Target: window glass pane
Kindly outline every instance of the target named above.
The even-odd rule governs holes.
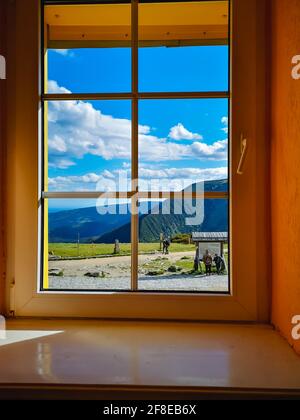
[[[131,101],[95,101],[91,102],[77,101],[52,101],[47,103],[46,110],[48,117],[48,133],[46,133],[46,149],[48,153],[48,190],[53,191],[126,191],[130,188],[131,158]]]
[[[99,4],[92,5],[45,6],[45,41],[48,50],[45,69],[47,73],[48,87],[46,84],[46,91],[50,93],[61,93],[64,86],[64,93],[86,93],[129,92],[131,88],[131,48],[130,44],[131,30],[131,4]]]
[[[228,82],[229,55],[228,40],[229,20],[228,1],[205,1],[201,2],[149,3],[139,4],[139,90],[143,92],[156,91],[166,92],[173,91],[228,91]]]
[[[62,290],[129,290],[131,274],[131,249],[130,230],[131,222],[130,207],[127,200],[107,200],[101,198],[97,200],[73,199],[56,199],[46,200],[45,207],[45,220],[46,232],[45,252],[48,256],[44,276],[44,288],[51,290],[55,289]]]
[[[215,191],[224,192],[228,191],[228,100],[218,99],[201,100],[201,99],[181,100],[142,100],[139,104],[139,120],[140,124],[139,145],[139,183],[141,191],[181,191],[191,185],[195,186],[206,181],[205,186],[206,192]]]
[[[170,291],[229,293],[228,222],[228,201],[224,199],[215,200],[191,199],[183,197],[182,199],[167,199],[156,202],[142,203],[145,213],[140,217],[139,238],[139,290],[156,291]]]
[[[228,193],[228,100],[216,99],[206,100],[195,99],[191,100],[140,100],[139,111],[140,125],[148,135],[139,134],[139,175],[140,191],[152,192],[163,191],[181,193],[175,197],[166,195],[160,201],[155,195],[139,204],[143,211],[140,217],[139,234],[139,289],[144,290],[216,292],[229,292],[228,270],[228,261],[228,201],[226,197],[210,198],[209,193]],[[207,272],[203,260],[207,250],[212,263]],[[168,248],[164,250],[163,241]]]
[[[177,99],[173,100],[139,100],[139,191],[148,193],[139,197],[139,247],[138,286],[143,291],[229,292],[228,203],[228,99]],[[229,79],[228,18],[228,1],[183,2],[139,3],[139,91],[227,91]],[[44,203],[44,290],[130,290],[131,278],[131,203],[129,198],[109,199],[46,199]],[[44,149],[45,155],[45,191],[60,192],[83,192],[87,191],[126,192],[131,191],[131,100],[91,101],[45,101],[46,120]],[[99,5],[47,6],[45,10],[46,74],[46,92],[51,93],[82,93],[129,92],[131,88],[131,51],[130,4],[103,4]],[[158,191],[178,193],[158,197],[150,194]]]

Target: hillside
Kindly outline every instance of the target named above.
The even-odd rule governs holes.
[[[179,233],[191,233],[196,231],[211,232],[221,232],[228,231],[228,200],[204,200],[204,218],[201,224],[190,226],[186,225],[186,219],[191,217],[190,206],[185,203],[185,210],[182,214],[178,214],[173,210],[182,206],[181,200],[166,200],[165,202],[158,205],[156,214],[151,214],[141,215],[139,221],[139,234],[140,242],[158,242],[161,232],[166,236],[171,237]],[[112,243],[117,239],[121,242],[125,243],[130,242],[130,221],[126,225],[118,227],[114,230],[103,235],[96,239],[95,243]],[[220,180],[222,181],[214,181],[206,182],[204,187],[206,192],[217,191],[222,192],[227,191],[228,181]],[[170,205],[170,214],[162,214],[164,208],[168,208]],[[195,202],[190,204],[195,205]]]
[[[130,242],[130,214],[123,214],[127,204],[117,206],[117,214],[113,214],[99,215],[95,207],[67,210],[49,214],[49,243],[75,243],[80,235],[80,241],[83,243],[95,242],[96,243],[112,243],[117,239],[121,242],[126,243]],[[197,226],[186,226],[186,218],[191,217],[189,213],[189,207],[186,207],[186,211],[181,214],[175,214],[174,208],[182,205],[181,200],[166,200],[163,204],[151,203],[151,207],[156,209],[156,214],[141,214],[139,228],[141,242],[158,242],[161,232],[166,236],[172,236],[179,233],[190,233],[194,231],[212,231],[217,232],[228,230],[228,204],[227,200],[205,200],[204,205],[204,218],[202,223]],[[220,181],[209,181],[204,184],[205,191],[227,191],[227,181],[222,180]],[[162,209],[170,207],[170,214],[162,214]]]
[[[77,242],[79,233],[81,242],[90,242],[102,235],[130,222],[130,214],[122,214],[127,206],[125,205],[121,205],[117,207],[117,214],[113,214],[99,215],[97,211],[96,207],[83,208],[72,210],[68,210],[51,213],[49,213],[49,243],[73,243]]]
[[[111,232],[120,227],[125,225],[130,222],[131,216],[127,211],[127,204],[123,204],[116,206],[107,206],[108,214],[103,215],[99,215],[95,206],[93,207],[75,209],[59,211],[51,210],[49,212],[49,243],[73,243],[77,242],[79,233],[81,243],[87,243],[92,242],[96,239],[105,234]],[[156,206],[156,203],[150,203],[151,207]],[[114,212],[117,214],[109,214],[109,212]]]

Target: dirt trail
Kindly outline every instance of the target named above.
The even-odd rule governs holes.
[[[56,269],[63,270],[65,276],[84,276],[85,273],[93,271],[103,271],[113,277],[120,275],[126,276],[126,274],[130,275],[131,260],[131,256],[118,256],[114,257],[110,257],[76,260],[49,261],[49,269]],[[195,253],[194,251],[171,253],[168,255],[164,255],[159,253],[148,255],[139,255],[139,262],[141,265],[152,261],[160,257],[168,258],[171,264],[185,257],[194,257]]]

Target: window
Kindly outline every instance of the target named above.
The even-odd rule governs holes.
[[[131,3],[56,6],[46,5],[44,9],[45,34],[45,59],[44,132],[44,266],[42,288],[46,290],[135,291],[226,293],[230,292],[229,273],[228,141],[229,127],[229,1],[157,3],[135,1]]]
[[[215,86],[202,86],[193,79],[193,68],[186,69],[181,88],[176,70],[167,78],[166,64],[159,55],[164,48],[171,55],[177,50],[190,62],[206,53],[206,42],[177,27],[183,39],[179,48],[166,32],[168,47],[162,46],[161,32],[157,32],[159,39],[146,40],[148,28],[141,27],[137,38],[137,11],[145,25],[148,14],[163,15],[156,7],[170,7],[176,3],[189,7],[200,2],[169,2],[110,3],[113,14],[96,13],[95,8],[108,5],[62,1],[43,1],[46,20],[48,10],[52,10],[55,29],[60,33],[54,41],[49,34],[54,33],[47,25],[44,31],[44,18],[39,23],[40,5],[34,0],[16,3],[18,17],[22,18],[15,43],[18,53],[15,58],[16,79],[8,82],[17,88],[11,99],[9,114],[14,121],[8,125],[14,153],[8,153],[11,184],[8,203],[9,255],[7,278],[14,284],[10,284],[11,310],[18,316],[139,318],[156,319],[268,321],[268,152],[266,89],[266,43],[264,2],[230,0],[230,45],[223,40],[229,36],[213,29],[208,38],[211,46],[221,53],[215,64],[224,62],[224,49],[230,49],[230,71],[215,72],[211,66],[200,66],[203,77],[210,71],[214,76]],[[158,251],[155,267],[147,265],[147,247],[155,243],[159,251],[160,244],[155,242],[162,229],[153,229],[155,238],[149,242],[149,229],[156,212],[164,207],[174,209],[173,219],[178,223],[177,202],[182,202],[181,188],[173,182],[174,174],[182,180],[181,168],[198,168],[189,175],[197,182],[202,176],[196,155],[187,153],[193,143],[205,143],[209,132],[214,140],[217,124],[223,140],[228,137],[228,147],[223,143],[215,145],[223,157],[228,153],[228,182],[221,183],[217,189],[208,183],[205,190],[186,187],[187,208],[200,201],[200,209],[217,200],[223,208],[229,207],[229,287],[216,293],[198,284],[196,290],[182,289],[173,284],[171,290],[165,288],[166,279],[150,273],[161,262],[164,276],[168,276],[165,257]],[[108,270],[91,268],[94,258],[78,261],[78,257],[90,257],[101,244],[108,245],[109,253],[121,251],[133,267],[133,274],[120,264],[114,270],[124,269],[125,276],[118,288],[97,288],[109,282]],[[119,243],[99,244],[96,240],[112,222],[110,232],[118,230],[115,219],[94,209],[98,207],[122,208],[125,241],[118,231]],[[226,257],[227,248],[225,232],[190,230],[187,236],[175,238],[169,249],[170,255],[181,246],[192,246],[183,242],[193,234],[192,255],[196,255],[195,243],[207,240],[202,233],[220,233],[216,238]],[[161,150],[152,163],[157,167],[165,157],[166,144],[173,143],[184,158],[181,163],[173,152],[160,170],[164,183],[157,185],[157,172],[153,178],[151,163],[146,153],[141,153],[145,136],[149,152]],[[107,68],[117,79],[114,91],[110,93],[109,74],[96,86],[94,75],[89,89],[87,71],[98,73],[101,53],[107,62],[108,49],[112,50],[111,61]],[[66,285],[69,276],[60,274],[60,264],[64,263],[65,255],[72,263],[80,265],[87,287],[79,289],[70,282]],[[105,158],[99,159],[98,153],[105,142],[94,142],[95,137],[107,139],[106,124],[113,119],[113,129],[121,128],[128,133],[123,137],[118,130],[113,132],[115,141],[106,142]],[[150,48],[162,65],[162,79],[157,77],[157,70],[144,73],[149,61]],[[103,38],[109,34],[110,44],[104,45],[107,39],[95,40],[100,26],[87,24],[93,18],[106,22]],[[137,200],[140,213],[154,204],[155,214],[145,215],[123,214],[126,206],[133,208]],[[183,274],[176,269],[189,269],[191,262],[183,256],[175,260],[176,273],[170,268],[170,276]],[[202,120],[208,109],[214,110],[214,117],[208,120],[205,130],[191,119],[195,113]],[[241,140],[247,138],[246,156],[240,176],[237,171],[241,157]],[[69,243],[72,250],[61,247],[53,249],[52,243],[61,244],[62,236],[72,237]],[[111,173],[128,172],[128,177],[120,176],[121,184],[108,182]],[[44,69],[39,60],[39,32],[45,42],[43,55]],[[138,196],[133,196],[131,180],[139,171]],[[124,71],[115,68],[114,59],[117,49],[122,49],[120,57]],[[214,169],[227,166],[227,161],[211,161],[204,159]],[[117,164],[112,162],[115,144],[123,158]],[[93,115],[82,134],[83,113]],[[76,60],[82,51],[83,74],[79,74]],[[76,24],[80,5],[80,22],[86,22],[84,33]],[[132,39],[124,41],[120,36],[128,33],[128,15]],[[203,16],[210,16],[208,5],[219,5],[224,2],[202,2],[208,8]],[[89,61],[88,54],[96,49],[97,61]],[[85,238],[91,239],[90,229],[97,234],[94,241],[85,244]],[[86,147],[89,152],[88,161],[77,145]],[[99,199],[99,190],[104,190],[106,207]],[[82,208],[91,208],[95,213],[81,215]],[[67,229],[62,228],[64,216],[71,221]],[[128,12],[115,12],[121,4]],[[106,181],[97,177],[106,170]],[[60,67],[62,78],[52,72]],[[56,209],[61,210],[61,220],[55,216]],[[38,82],[46,75],[43,89]],[[67,156],[66,147],[72,150],[73,156]],[[63,21],[63,10],[67,10],[67,20]],[[114,257],[110,256],[108,264],[114,265]],[[230,86],[222,92],[228,78]],[[49,245],[47,227],[52,236]],[[53,269],[53,278],[48,277],[49,270]],[[226,179],[221,171],[219,180]],[[63,60],[72,60],[68,66]],[[47,82],[53,78],[57,84]],[[137,229],[144,224],[146,230]]]

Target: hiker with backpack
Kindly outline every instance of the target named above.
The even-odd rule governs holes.
[[[171,244],[171,242],[169,238],[167,238],[163,240],[163,254],[167,254],[165,255],[169,254],[169,248]]]

